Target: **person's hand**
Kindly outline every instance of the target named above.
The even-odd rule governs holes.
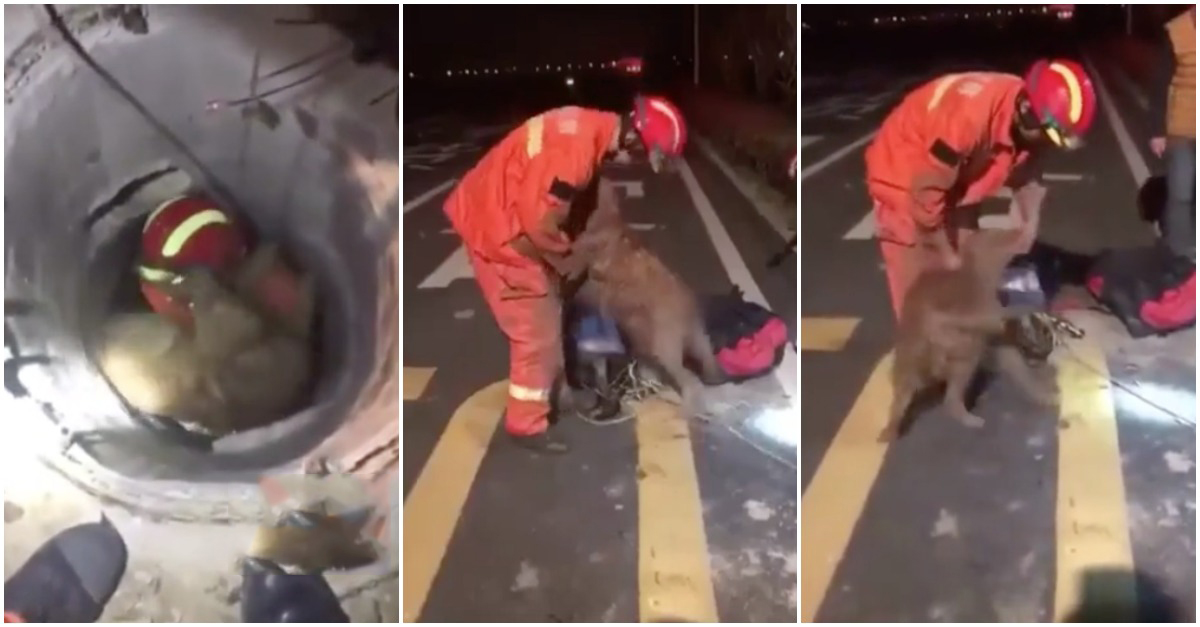
[[[1149,143],[1150,149],[1157,157],[1162,158],[1166,148],[1166,138],[1161,136],[1152,138]]]

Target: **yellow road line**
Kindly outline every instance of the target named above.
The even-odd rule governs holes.
[[[1084,601],[1095,602],[1094,595],[1102,594],[1104,605],[1119,608],[1135,608],[1136,593],[1116,418],[1105,355],[1094,341],[1072,340],[1070,358],[1059,360],[1057,376],[1060,393],[1060,425],[1058,433],[1058,482],[1057,486],[1055,620],[1062,621]],[[1110,617],[1119,622],[1123,617]]]
[[[457,408],[405,502],[403,510],[403,598],[405,622],[415,622],[419,617],[452,536],[476,474],[499,422],[506,403],[508,384],[507,380],[490,385],[476,392]]]
[[[657,399],[642,404],[637,408],[636,431],[638,444],[639,588],[639,613],[641,622],[719,622],[709,563],[708,547],[688,425],[676,407]]]
[[[836,317],[801,317],[801,351],[811,351],[834,352],[842,350],[860,322],[860,318]]]
[[[801,501],[801,622],[812,622],[823,600],[852,535],[883,461],[888,445],[877,442],[877,437],[887,420],[892,391],[890,376],[892,355],[889,351],[877,364],[829,447]]]
[[[436,368],[420,367],[409,367],[405,366],[403,372],[403,400],[407,401],[418,400],[423,394],[431,379],[436,372]]]

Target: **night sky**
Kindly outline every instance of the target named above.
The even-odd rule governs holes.
[[[477,5],[417,6],[404,6],[404,66],[406,70],[433,71],[474,66],[585,62],[674,52],[686,53],[691,49],[692,9],[690,5],[662,6],[611,5],[599,6]]]

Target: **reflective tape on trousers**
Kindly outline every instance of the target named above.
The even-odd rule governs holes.
[[[543,402],[549,400],[549,390],[545,389],[532,388],[510,383],[508,391],[510,397],[516,400],[532,402]]]

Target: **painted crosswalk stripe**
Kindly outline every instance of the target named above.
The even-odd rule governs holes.
[[[857,327],[861,319],[848,317],[802,317],[800,337],[802,351],[826,352],[836,352],[842,350]]]
[[[457,180],[457,178],[452,178],[444,182],[408,201],[404,203],[404,214],[424,204],[430,200],[451,187]]]
[[[636,408],[636,434],[638,445],[638,564],[639,618],[640,622],[683,622],[712,623],[719,622],[709,561],[709,553],[698,481],[695,468],[688,422],[681,416],[678,407],[654,399]]]
[[[1078,610],[1085,594],[1095,593],[1085,589],[1086,577],[1105,576],[1104,602],[1115,608],[1136,608],[1136,586],[1114,400],[1104,351],[1096,342],[1086,337],[1069,341],[1057,367],[1060,407],[1059,411],[1056,528],[1056,571],[1053,619],[1057,622],[1070,620],[1070,614]],[[1111,616],[1118,622],[1132,617]]]
[[[879,432],[885,426],[892,395],[890,376],[892,357],[890,352],[878,362],[831,443],[801,500],[801,572],[800,577],[801,623],[813,621],[845,552],[888,449],[888,444],[876,442]]]
[[[424,367],[411,367],[405,366],[403,372],[403,400],[407,401],[411,401],[420,399],[436,371],[436,368]]]
[[[418,285],[418,289],[446,288],[455,280],[475,277],[465,247],[458,246],[453,253]]]
[[[1149,169],[1139,150],[1132,139],[1126,125],[1122,119],[1103,78],[1097,71],[1095,65],[1085,56],[1086,65],[1094,79],[1101,98],[1101,108],[1104,112],[1136,184],[1139,188],[1150,176]]]
[[[507,399],[508,381],[500,381],[473,394],[453,415],[405,501],[403,511],[403,622],[414,622],[418,620],[450,542],[479,467],[496,430]]]

